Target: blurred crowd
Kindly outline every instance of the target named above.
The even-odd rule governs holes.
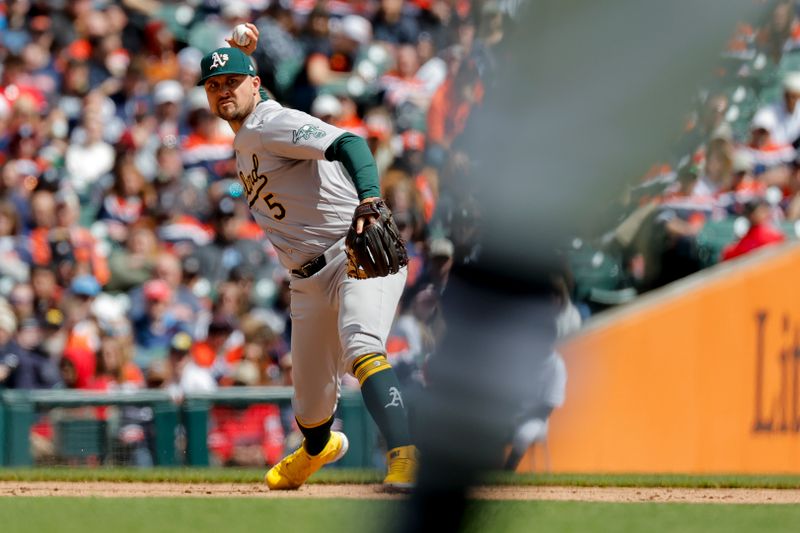
[[[488,0],[121,0],[0,0],[0,388],[69,388],[104,391],[164,388],[178,400],[187,393],[212,391],[222,386],[291,385],[289,274],[277,262],[275,252],[251,218],[236,174],[230,127],[210,113],[203,87],[196,87],[202,55],[226,42],[236,24],[253,21],[262,36],[253,57],[271,97],[366,138],[377,162],[383,191],[407,244],[410,261],[407,289],[387,348],[404,381],[421,381],[425,362],[443,328],[438,302],[454,258],[469,256],[462,224],[471,214],[459,199],[457,177],[468,159],[458,140],[489,86],[519,2]]]
[[[406,290],[387,346],[390,359],[405,384],[423,383],[426,359],[445,330],[439,300],[453,262],[469,262],[478,209],[458,180],[471,166],[462,135],[491,86],[521,2],[509,0],[0,0],[0,388],[69,388],[106,391],[162,388],[178,401],[186,394],[231,386],[291,385],[289,275],[249,213],[235,169],[230,128],[210,113],[203,87],[196,87],[202,55],[224,43],[238,23],[253,22],[262,36],[253,57],[270,97],[366,138],[377,162],[384,196],[406,241],[410,263]],[[795,238],[794,223],[800,219],[800,24],[797,1],[776,1],[764,23],[740,23],[681,135],[661,162],[628,189],[621,203],[619,225],[602,235],[582,236],[567,247],[574,275],[558,281],[559,329],[572,332],[586,315],[725,259],[731,259],[762,246]],[[611,262],[607,280],[587,289],[585,281]],[[249,424],[259,426],[275,412],[252,414]]]
[[[632,299],[636,294],[654,289],[718,262],[734,259],[761,247],[798,238],[800,214],[800,52],[800,8],[795,0],[765,3],[764,21],[739,23],[707,84],[699,91],[694,111],[687,117],[684,132],[665,153],[665,161],[654,165],[642,179],[632,184],[621,203],[619,225],[590,243],[576,239],[573,252],[578,258],[576,269],[585,274],[589,286],[582,293],[581,307],[587,313]]]

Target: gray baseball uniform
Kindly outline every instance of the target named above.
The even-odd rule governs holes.
[[[406,279],[406,270],[386,277],[361,280],[349,278],[343,240],[359,202],[353,182],[340,163],[325,160],[325,151],[344,131],[300,111],[283,107],[272,99],[257,104],[236,135],[234,145],[239,173],[252,214],[276,249],[283,266],[293,271],[324,253],[327,265],[308,279],[293,274],[291,281],[292,353],[295,394],[293,405],[298,422],[308,427],[327,421],[335,410],[341,377],[357,357],[370,353],[385,353],[385,343]]]

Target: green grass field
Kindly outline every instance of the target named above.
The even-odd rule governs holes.
[[[708,475],[656,474],[519,474],[497,473],[486,477],[486,483],[496,485],[652,487],[714,488],[757,488],[800,489],[800,475],[752,475],[730,474]],[[214,468],[153,468],[147,469],[113,468],[55,467],[51,468],[0,468],[0,481],[105,481],[138,482],[245,483],[261,483],[266,469]],[[383,473],[376,470],[327,468],[316,474],[309,482],[316,483],[379,483]]]
[[[152,533],[167,531],[171,533],[302,532],[348,533],[391,532],[402,510],[402,502],[340,500],[262,500],[215,498],[112,499],[100,498],[18,498],[0,499],[1,531],[9,533],[61,532],[66,533]],[[615,504],[552,502],[484,502],[472,509],[466,531],[471,533],[547,531],[558,532],[614,532],[643,531],[655,533],[730,532],[759,531],[782,532],[796,531],[800,522],[800,506],[783,506],[656,504]]]
[[[158,498],[34,497],[17,496],[0,499],[0,533],[72,532],[77,533],[124,533],[168,531],[172,533],[267,532],[392,532],[404,510],[404,501],[336,499],[205,498]],[[485,501],[473,503],[466,531],[473,533],[545,531],[560,532],[702,532],[799,531],[800,506],[655,503],[597,503],[530,501]],[[704,476],[672,475],[518,475],[498,474],[489,477],[487,481],[494,484],[725,488],[800,488],[800,476],[758,476],[726,475]],[[63,468],[0,469],[0,481],[108,481],[260,483],[263,475],[262,469],[145,469]],[[372,483],[380,481],[380,473],[372,470],[350,470],[327,468],[311,479],[317,483]]]

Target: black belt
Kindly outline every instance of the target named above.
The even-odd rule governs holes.
[[[302,278],[307,278],[312,276],[321,270],[326,266],[327,262],[325,254],[321,254],[300,267],[291,271],[293,274]]]
[[[323,268],[343,251],[343,246],[344,238],[342,238],[329,248],[323,253],[296,269],[291,270],[292,274],[302,278],[307,278],[312,276],[322,270]]]

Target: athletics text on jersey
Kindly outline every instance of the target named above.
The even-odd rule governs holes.
[[[320,254],[345,235],[350,224],[358,199],[352,180],[340,163],[325,160],[325,151],[344,131],[297,110],[283,107],[272,99],[258,104],[237,133],[234,142],[239,177],[245,190],[249,207],[257,223],[263,228],[279,255],[281,262],[286,268],[294,269]]]

